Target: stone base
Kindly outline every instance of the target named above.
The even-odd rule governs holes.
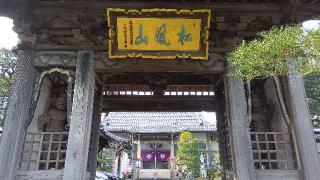
[[[257,180],[301,180],[302,178],[300,176],[299,172],[296,170],[256,170],[256,176]]]

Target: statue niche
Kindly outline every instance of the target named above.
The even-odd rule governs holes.
[[[67,129],[68,122],[67,121],[67,99],[66,86],[64,85],[53,85],[52,88],[49,105],[47,111],[43,114],[39,116],[38,121],[38,126],[39,130],[46,132],[55,132],[66,131]]]
[[[43,72],[40,77],[39,85],[37,89],[30,117],[31,117],[30,124],[28,130],[30,132],[57,132],[68,131],[70,113],[71,111],[72,95],[72,91],[74,83],[73,78],[73,72],[71,71],[58,68],[53,68]]]
[[[28,122],[26,123],[27,129],[25,137],[24,148],[22,156],[23,161],[21,161],[20,170],[28,171],[29,170],[59,170],[64,168],[65,159],[68,139],[68,128],[71,109],[72,98],[72,94],[74,83],[74,72],[70,70],[59,68],[51,68],[42,72],[39,78],[39,80],[35,87],[35,91],[28,118]]]

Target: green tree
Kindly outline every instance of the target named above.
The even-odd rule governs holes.
[[[290,124],[290,120],[287,114],[287,109],[284,102],[283,94],[281,89],[279,77],[287,75],[291,69],[292,70],[296,71],[301,75],[305,75],[311,73],[316,73],[320,71],[320,63],[319,59],[320,55],[320,29],[313,30],[309,32],[305,33],[300,25],[294,25],[296,26],[274,27],[267,31],[260,32],[258,39],[240,44],[233,52],[231,52],[228,58],[228,65],[231,70],[229,75],[243,79],[246,81],[248,92],[248,104],[249,120],[251,120],[251,111],[250,82],[252,79],[273,77],[282,111],[288,125]]]
[[[317,71],[319,72],[320,68],[320,61],[318,60],[320,55],[320,29],[314,30],[304,34],[302,27],[298,25],[295,26],[275,27],[268,31],[264,31],[258,34],[260,39],[242,43],[232,52],[228,58],[229,65],[233,70],[231,75],[238,77],[249,79],[249,80],[257,78],[265,78],[275,76],[287,75],[291,64],[301,75],[302,75]]]
[[[115,153],[114,150],[105,148],[99,152],[97,160],[98,160],[98,168],[100,171],[111,172],[112,172],[113,165],[115,157]]]
[[[0,50],[0,126],[3,126],[3,123],[5,115],[5,111],[8,103],[8,100],[10,96],[11,85],[12,81],[12,77],[15,65],[16,59],[16,58],[13,53],[9,50],[2,48]]]
[[[320,74],[316,74],[312,73],[305,76],[304,75],[304,80],[307,97],[311,116],[311,120],[313,121],[314,127],[319,128],[320,128]]]
[[[176,159],[178,165],[181,166],[186,166],[186,170],[184,173],[185,176],[188,172],[192,172],[195,176],[195,177],[199,177],[200,173],[200,163],[201,165],[200,157],[200,153],[198,149],[199,147],[199,143],[197,139],[193,137],[192,133],[187,131],[181,133],[179,139],[178,144],[179,148],[177,152]]]

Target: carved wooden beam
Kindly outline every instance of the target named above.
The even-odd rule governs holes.
[[[191,72],[204,74],[207,73],[219,73],[224,72],[225,65],[223,61],[223,57],[221,55],[217,56],[209,56],[209,60],[202,60],[204,61],[196,60],[155,60],[129,59],[119,60],[117,59],[112,61],[107,58],[107,54],[105,53],[98,52],[95,58],[95,69],[97,73],[101,73],[132,72]],[[54,51],[41,51],[37,52],[35,59],[35,66],[40,68],[55,67],[67,67],[74,68],[76,64],[76,51]]]
[[[61,67],[75,67],[76,65],[77,55],[75,52],[61,51],[48,51],[46,52],[38,52],[35,57],[35,66],[38,67],[48,67],[52,66]]]
[[[72,1],[43,1],[39,2],[34,2],[33,6],[37,9],[35,13],[44,13],[49,14],[53,12],[60,12],[67,13],[67,11],[61,11],[64,9],[73,9],[79,12],[86,10],[85,12],[91,14],[101,13],[105,13],[105,7],[120,8],[151,8],[155,7],[168,8],[208,8],[212,9],[215,13],[226,12],[264,12],[271,11],[275,12],[280,10],[278,5],[275,3],[265,3],[233,2],[198,2],[195,7],[195,2],[183,2],[179,3],[150,1],[146,2],[136,1],[133,3],[128,2],[110,1],[83,1],[75,3]]]
[[[215,111],[216,107],[215,98],[213,97],[173,97],[157,97],[151,96],[153,97],[105,97],[104,100],[103,112],[110,112],[119,111],[117,112],[126,111],[157,111],[176,112],[174,111],[184,112],[211,111]]]
[[[195,2],[178,2],[174,3],[170,2],[148,1],[147,3],[142,1],[136,1],[133,3],[114,1],[78,1],[75,4],[74,1],[36,1],[38,2],[33,2],[32,7],[34,7],[34,12],[42,14],[60,14],[81,13],[94,15],[105,14],[105,10],[107,7],[116,8],[155,8],[153,7],[162,8],[176,8],[180,9],[185,8],[206,8],[206,9],[210,8],[216,14],[245,14],[268,15],[273,15],[271,16],[281,15],[282,12],[280,4],[276,3],[268,2],[198,2],[195,7]],[[314,4],[319,2],[313,2],[303,3],[300,8],[303,13],[309,14],[311,12],[305,10],[304,5],[314,10],[318,9]],[[74,11],[69,11],[72,9]]]

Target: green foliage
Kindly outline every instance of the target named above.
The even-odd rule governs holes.
[[[212,169],[208,169],[207,173],[208,175],[208,180],[216,180],[221,179],[223,171],[221,170]]]
[[[320,115],[319,90],[319,75],[314,75],[320,72],[320,28],[306,32],[305,33],[300,25],[294,25],[296,26],[275,27],[270,30],[259,33],[260,38],[249,42],[244,42],[237,47],[228,57],[228,63],[232,70],[230,75],[249,80],[257,78],[265,78],[273,76],[278,76],[287,75],[290,68],[294,68],[302,76],[307,75],[305,79],[307,95],[309,100],[310,110],[315,126],[320,126],[320,120],[319,113]]]
[[[308,35],[305,37],[303,45],[306,50],[308,51],[308,55],[312,57],[310,58],[319,58],[320,54],[320,28],[317,29],[312,31],[307,31]]]
[[[179,148],[177,152],[176,159],[177,157],[177,164],[180,166],[185,165],[187,168],[185,172],[183,173],[185,177],[188,172],[192,172],[195,176],[195,177],[199,177],[200,173],[200,163],[201,165],[200,157],[200,153],[198,149],[199,147],[199,143],[197,139],[193,137],[192,132],[181,132],[178,143]]]
[[[318,73],[314,73],[304,76],[304,78],[305,88],[307,96],[309,107],[310,112],[311,116],[311,120],[312,120],[314,125],[316,128],[320,128],[320,74]]]
[[[16,60],[15,56],[13,54],[10,50],[5,49],[1,48],[3,49],[0,49],[0,126],[3,125],[3,121],[5,116],[5,112],[8,102],[8,100],[10,96],[11,85],[12,77]]]
[[[260,38],[253,41],[245,42],[241,44],[229,55],[228,60],[229,65],[232,69],[231,75],[237,77],[251,79],[285,75],[288,73],[288,69],[293,65],[298,72],[302,75],[318,71],[320,70],[320,64],[319,60],[320,50],[320,29],[314,30],[308,33],[304,33],[302,27],[298,25],[294,26],[276,27],[264,32],[259,33]]]
[[[111,149],[107,149],[105,148],[99,152],[97,160],[98,160],[98,168],[100,171],[111,172],[112,172],[113,164],[115,157],[115,152]]]
[[[304,78],[305,87],[308,100],[309,108],[311,116],[311,120],[312,120],[314,125],[316,128],[320,128],[320,74],[317,72],[306,75]],[[305,41],[305,47],[309,49],[309,56],[314,59],[317,64],[317,67],[319,67],[320,47],[320,29],[315,30],[317,31],[311,31]]]
[[[205,178],[199,177],[197,178],[194,179],[196,180],[207,180]]]

